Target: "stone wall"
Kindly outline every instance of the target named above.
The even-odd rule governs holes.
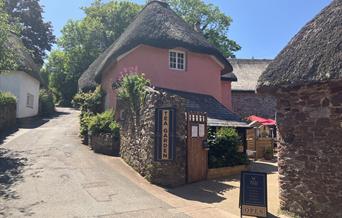
[[[4,131],[10,130],[16,127],[16,104],[7,104],[5,105],[0,105],[0,133]]]
[[[306,86],[289,89],[284,88],[277,91],[277,120],[279,131],[280,140],[279,145],[279,165],[280,187],[281,208],[287,210],[296,214],[300,217],[342,217],[342,109],[342,80],[338,83],[329,83]]]
[[[267,95],[259,95],[252,91],[232,91],[232,99],[233,111],[238,114],[242,117],[244,118],[253,115],[259,116],[261,117],[274,119],[275,114],[276,100],[274,97]]]
[[[185,109],[185,100],[178,96],[172,96],[168,94],[159,92],[151,89],[147,95],[146,106],[142,110],[142,115],[138,120],[138,126],[133,125],[134,122],[130,121],[127,111],[123,103],[117,102],[117,112],[123,114],[123,118],[120,122],[121,128],[121,141],[120,152],[123,159],[139,173],[151,182],[159,185],[171,187],[181,185],[186,183],[186,132]],[[175,159],[172,161],[155,161],[154,155],[155,153],[155,117],[156,109],[161,107],[174,107],[176,110],[176,139],[174,144],[176,147]],[[126,111],[123,113],[120,111]]]

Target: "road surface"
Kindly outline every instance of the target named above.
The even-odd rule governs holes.
[[[0,217],[21,217],[25,216],[38,217],[187,217],[168,204],[150,194],[121,174],[110,164],[104,161],[100,154],[94,154],[88,147],[81,144],[78,135],[78,112],[71,109],[59,109],[59,115],[40,126],[20,130],[6,139],[0,146]]]

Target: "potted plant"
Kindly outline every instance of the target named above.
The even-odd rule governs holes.
[[[96,152],[119,155],[119,150],[120,142],[119,144],[120,134],[120,130],[119,126],[114,119],[113,112],[107,111],[105,112],[91,117],[89,123],[88,128],[90,135],[91,140],[90,141],[91,148]]]
[[[266,148],[264,156],[265,160],[272,160],[273,158],[273,148],[271,147],[267,147],[269,148]]]

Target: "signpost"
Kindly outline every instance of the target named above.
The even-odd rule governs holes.
[[[254,172],[244,171],[241,172],[240,187],[240,198],[241,218],[243,215],[250,216],[263,217],[267,217],[268,210],[267,209],[267,173]]]
[[[161,161],[173,160],[174,152],[174,147],[175,125],[175,109],[171,108],[160,108],[156,109],[156,129],[155,152],[155,159]]]

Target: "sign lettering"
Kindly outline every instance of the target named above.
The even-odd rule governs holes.
[[[241,172],[240,187],[240,199],[241,215],[253,216],[262,217],[267,217],[267,174],[258,172]]]
[[[173,148],[174,150],[173,140],[175,131],[174,118],[175,114],[175,110],[171,108],[169,109],[157,109],[156,112],[156,147],[155,152],[156,160],[172,160],[173,158]]]

